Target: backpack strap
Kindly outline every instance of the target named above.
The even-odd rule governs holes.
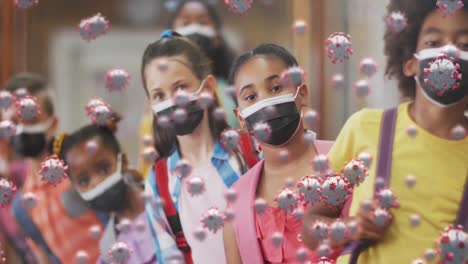
[[[256,150],[253,146],[249,133],[242,132],[240,135],[239,146],[245,160],[249,168],[251,168],[255,166],[259,160],[258,156],[256,154]]]
[[[465,179],[464,192],[462,198],[461,203],[458,210],[457,217],[455,222],[455,226],[462,225],[465,231],[468,227],[468,178],[466,181]]]
[[[380,133],[379,146],[378,153],[377,168],[375,181],[374,188],[374,195],[378,190],[377,185],[378,187],[377,180],[382,179],[384,183],[383,186],[389,186],[391,174],[392,155],[395,130],[397,114],[397,108],[392,108],[384,111],[382,118]],[[367,249],[368,247],[372,245],[373,241],[367,240],[361,240],[355,242],[351,244],[351,257],[349,263],[352,264],[356,264],[358,260],[360,253]]]
[[[163,200],[163,206],[165,214],[173,234],[174,234],[177,246],[184,256],[185,262],[187,264],[193,264],[191,249],[184,235],[181,224],[179,216],[177,211],[172,200],[169,189],[168,171],[167,162],[166,160],[160,160],[155,163],[156,186],[158,190],[160,196]]]

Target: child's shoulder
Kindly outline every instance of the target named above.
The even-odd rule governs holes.
[[[347,122],[349,126],[359,127],[366,126],[372,126],[379,125],[382,117],[383,109],[368,108],[364,108],[360,110],[351,115]]]

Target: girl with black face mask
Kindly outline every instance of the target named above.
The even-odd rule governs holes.
[[[147,204],[146,208],[159,258],[164,262],[176,257],[181,258],[187,263],[224,263],[225,259],[223,248],[222,232],[218,231],[219,227],[209,230],[209,226],[203,232],[207,232],[204,241],[199,240],[191,234],[201,228],[201,220],[209,208],[217,208],[220,215],[226,206],[225,192],[247,168],[242,154],[236,149],[231,151],[223,147],[220,141],[221,134],[228,126],[225,119],[218,111],[219,104],[214,93],[216,79],[211,73],[210,63],[204,52],[195,43],[173,31],[168,30],[161,35],[161,39],[147,47],[143,55],[142,68],[143,83],[154,115],[154,139],[159,158],[148,176],[145,191],[156,200],[165,199],[164,211]],[[178,168],[184,159],[189,165],[191,173],[183,174]],[[168,222],[172,232],[168,232],[161,224],[161,219]],[[202,185],[199,191],[193,190]]]
[[[110,218],[100,240],[100,258],[98,263],[112,263],[108,253],[112,245],[118,241],[125,242],[132,252],[127,263],[157,263],[156,256],[152,243],[151,236],[147,229],[147,224],[142,195],[143,188],[141,175],[135,170],[129,168],[125,154],[121,153],[120,145],[111,128],[89,125],[79,129],[70,135],[61,134],[54,142],[54,146],[59,149],[59,156],[67,164],[69,169],[68,174],[71,182],[81,198],[86,202],[91,209],[98,211],[110,213]],[[95,149],[89,151],[88,142],[95,144]]]
[[[259,139],[264,159],[246,173],[233,187],[240,196],[232,206],[235,217],[232,223],[224,226],[224,237],[227,263],[296,263],[296,252],[303,247],[299,234],[303,222],[293,214],[292,207],[282,208],[280,194],[287,198],[293,193],[288,193],[291,189],[285,189],[287,179],[297,182],[303,177],[314,174],[311,163],[316,155],[327,151],[329,143],[316,140],[312,143],[306,141],[305,137],[309,137],[312,132],[303,130],[302,117],[308,98],[307,86],[303,82],[301,76],[291,75],[291,80],[286,82],[281,78],[282,74],[290,68],[299,66],[296,60],[285,48],[272,44],[262,44],[237,59],[232,67],[230,80],[236,90],[238,105],[236,114],[242,127],[254,133],[255,127],[260,124],[266,125],[270,132],[268,137]],[[305,251],[307,260],[317,260],[314,252]],[[273,245],[272,239],[275,233],[282,241]],[[303,210],[302,205],[298,205],[295,212]],[[255,199],[263,199],[264,202],[259,202]],[[256,203],[257,211],[252,205]]]

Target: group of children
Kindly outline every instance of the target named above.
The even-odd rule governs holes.
[[[148,45],[142,56],[141,77],[153,117],[152,131],[158,156],[143,183],[142,173],[131,168],[115,134],[119,117],[115,116],[108,126],[87,125],[70,134],[55,135],[57,123],[52,103],[44,88],[34,90],[30,75],[17,78],[10,91],[26,86],[30,94],[37,97],[44,114],[34,123],[18,125],[22,128],[11,143],[15,151],[30,159],[27,178],[17,199],[33,192],[39,202],[33,207],[24,209],[24,203],[15,200],[13,207],[18,223],[35,243],[34,250],[40,263],[72,263],[77,257],[77,248],[90,262],[111,263],[116,261],[109,252],[120,241],[132,249],[127,263],[253,263],[343,263],[408,263],[423,258],[445,227],[455,223],[468,228],[468,220],[462,211],[467,211],[468,137],[454,141],[452,130],[458,125],[468,130],[468,78],[462,79],[458,88],[435,95],[430,84],[424,81],[425,68],[451,44],[458,49],[459,73],[468,77],[468,2],[463,0],[465,7],[450,17],[437,12],[435,1],[419,0],[390,0],[388,13],[400,11],[406,15],[408,27],[398,34],[387,32],[384,39],[388,58],[386,74],[397,79],[401,94],[410,100],[393,109],[383,110],[363,109],[350,117],[334,143],[313,139],[314,132],[304,129],[303,120],[309,97],[307,85],[302,80],[285,82],[282,73],[299,65],[293,55],[283,47],[273,44],[262,44],[237,58],[231,67],[229,81],[234,87],[236,106],[233,112],[239,124],[237,146],[229,147],[225,139],[229,126],[224,117],[217,112],[220,106],[217,79],[213,74],[209,56],[196,42],[171,30],[165,31],[157,41]],[[308,203],[292,199],[296,194],[292,191],[297,182],[305,182],[304,177],[319,174],[310,163],[319,155],[327,155],[332,172],[340,173],[348,161],[355,159],[364,151],[373,159],[368,165],[368,176],[334,207],[323,201]],[[53,153],[68,166],[68,180],[54,186],[41,182],[38,174],[40,161]],[[310,233],[317,223],[332,224],[338,220],[355,228],[339,241],[331,239],[322,241]],[[388,208],[389,220],[380,224],[375,222],[375,212],[382,209],[375,197],[382,188],[391,188],[400,206]],[[268,130],[268,136],[252,140],[251,135],[259,136],[261,126]],[[93,230],[102,230],[98,240],[89,233]],[[341,183],[337,179],[328,190],[333,191]],[[409,224],[414,217],[419,219],[418,226]],[[318,249],[325,244],[330,248],[326,253]],[[327,172],[322,181],[335,174]]]

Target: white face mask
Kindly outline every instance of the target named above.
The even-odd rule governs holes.
[[[215,37],[217,35],[215,30],[212,26],[197,24],[192,24],[176,28],[175,31],[180,34],[184,36],[187,36],[193,34],[198,34],[211,38]]]
[[[173,98],[171,98],[159,103],[153,103],[151,107],[153,114],[156,115],[161,112],[168,109],[169,108],[175,106],[175,103]],[[190,97],[189,102],[192,102],[198,100],[198,96],[201,92],[205,84],[206,79],[204,79],[200,85],[197,91],[191,94]]]
[[[45,122],[32,125],[21,124],[21,123],[16,126],[16,135],[19,135],[23,133],[33,134],[40,133],[44,133],[51,127],[53,123],[53,119],[51,118]]]
[[[96,198],[108,190],[120,181],[123,180],[122,171],[122,155],[118,153],[117,160],[117,167],[115,172],[110,176],[109,176],[103,181],[90,190],[85,192],[79,192],[79,193],[83,200],[88,201],[88,202]]]

